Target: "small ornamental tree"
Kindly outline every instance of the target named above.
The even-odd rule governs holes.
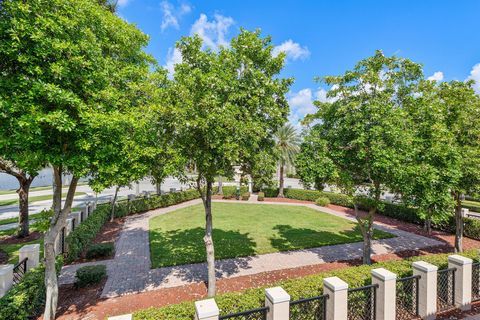
[[[283,66],[285,54],[273,58],[270,38],[260,38],[260,31],[252,32],[241,30],[240,34],[232,40],[229,47],[221,47],[217,52],[210,50],[202,50],[202,40],[197,36],[184,38],[176,44],[182,55],[182,63],[176,65],[172,92],[173,107],[162,117],[170,117],[174,122],[171,139],[184,159],[185,167],[189,164],[193,164],[197,171],[196,185],[203,201],[206,222],[204,239],[208,266],[208,296],[214,296],[216,291],[215,284],[214,245],[212,236],[213,220],[211,199],[214,180],[216,176],[233,177],[233,165],[244,165],[253,161],[255,154],[259,150],[270,150],[274,149],[273,134],[286,120],[288,113],[288,106],[285,95],[292,80],[278,77]]]
[[[132,98],[125,89],[136,85],[146,69],[149,69],[151,58],[142,51],[149,39],[132,25],[117,17],[96,1],[84,0],[71,1],[55,0],[41,0],[23,1],[3,0],[0,7],[0,61],[1,65],[0,80],[2,102],[0,132],[10,131],[11,139],[23,139],[26,150],[41,155],[53,169],[53,217],[44,238],[46,301],[44,319],[49,320],[55,318],[58,295],[58,289],[55,265],[55,241],[66,222],[67,216],[70,212],[78,178],[89,173],[92,160],[100,158],[91,155],[100,150],[104,153],[107,148],[98,148],[97,142],[91,139],[94,132],[102,131],[100,118],[106,121],[117,116],[130,103]],[[73,177],[62,208],[62,173],[72,173]]]
[[[316,119],[320,120],[317,125],[318,134],[325,141],[328,157],[334,164],[339,177],[338,181],[354,198],[355,213],[363,238],[363,263],[371,264],[371,247],[374,217],[381,203],[380,198],[383,188],[390,186],[403,167],[406,158],[411,152],[412,139],[409,133],[409,124],[406,112],[402,107],[402,100],[411,93],[411,87],[422,75],[421,66],[408,60],[395,57],[386,57],[381,51],[377,51],[374,56],[360,61],[353,69],[340,76],[329,76],[324,78],[325,82],[333,87],[328,94],[333,102],[314,102],[320,110],[314,115],[309,117],[310,121]],[[361,215],[358,208],[360,204],[366,205],[370,208],[366,215]]]

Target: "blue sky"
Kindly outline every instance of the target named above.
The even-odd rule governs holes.
[[[323,99],[327,89],[314,82],[313,77],[340,74],[353,67],[357,61],[373,54],[376,49],[381,49],[388,55],[398,55],[423,64],[425,76],[441,81],[473,79],[478,81],[476,88],[480,93],[480,0],[442,0],[326,1],[258,1],[246,0],[240,1],[118,0],[120,16],[138,27],[151,38],[147,51],[155,56],[160,64],[171,69],[181,57],[174,49],[175,43],[181,36],[199,33],[211,48],[226,43],[243,27],[250,30],[261,28],[263,35],[271,35],[278,51],[286,51],[287,63],[282,75],[296,78],[288,96],[291,108],[290,121],[295,124],[307,113],[314,111],[312,99]]]

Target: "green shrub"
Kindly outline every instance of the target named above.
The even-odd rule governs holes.
[[[320,197],[316,199],[315,203],[319,206],[326,206],[330,204],[330,202],[329,198],[325,197]]]
[[[235,292],[217,295],[215,298],[222,315],[230,313],[239,312],[264,306],[265,293],[264,292],[265,288],[280,286],[288,292],[293,300],[321,295],[323,290],[323,279],[327,277],[337,276],[348,283],[351,288],[359,287],[371,283],[371,270],[375,268],[385,268],[397,274],[399,278],[412,275],[412,262],[422,260],[433,264],[442,269],[447,267],[447,260],[448,254],[437,254],[410,258],[404,260],[388,261],[374,264],[343,268],[304,277],[279,281],[271,283],[264,287],[249,289],[239,292]],[[153,308],[137,311],[134,315],[134,320],[151,320],[155,319],[170,320],[193,319],[195,311],[193,302],[185,302],[183,303],[157,308]],[[478,254],[473,250],[462,253],[462,255],[472,258],[476,258]]]
[[[81,253],[94,239],[103,226],[110,217],[111,213],[111,204],[99,204],[94,212],[82,223],[78,226],[67,236],[66,241],[68,250],[66,254],[66,262],[70,263],[79,257]],[[140,198],[130,201],[120,201],[115,204],[115,217],[123,217],[129,214],[139,213],[158,208],[165,207],[186,201],[192,200],[199,197],[197,189],[190,189],[185,191],[160,195],[155,195],[148,198]]]
[[[114,244],[113,242],[110,242],[106,243],[102,243],[89,245],[89,246],[86,253],[86,258],[89,259],[95,259],[99,258],[108,257],[112,255],[114,250]]]
[[[248,192],[246,192],[242,194],[242,200],[247,201],[248,201],[250,197],[250,193]]]
[[[46,291],[44,281],[44,275],[45,269],[43,264],[42,264],[36,268],[31,269],[27,272],[19,283],[11,288],[0,300],[0,320],[21,320],[35,318],[40,315],[43,311],[45,303],[45,297]],[[63,262],[62,257],[58,256],[56,262],[57,276],[62,268]]]
[[[260,192],[259,191],[257,200],[260,201],[264,201],[265,194],[264,192]]]
[[[222,188],[223,194],[223,198],[227,199],[231,199],[235,197],[236,195],[236,186],[223,186]],[[241,186],[240,189],[240,193],[243,194],[243,193],[248,192],[248,188],[245,186]],[[214,189],[214,193],[217,193],[218,187],[215,187]]]
[[[106,270],[106,265],[92,265],[90,266],[86,266],[79,268],[76,272],[76,277],[75,286],[79,288],[98,283],[104,279],[107,275]]]

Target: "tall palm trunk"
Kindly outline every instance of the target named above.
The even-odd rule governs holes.
[[[283,163],[280,164],[279,181],[279,188],[278,197],[283,198],[284,196],[284,167]]]

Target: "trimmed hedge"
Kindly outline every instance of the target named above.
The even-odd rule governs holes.
[[[326,206],[330,204],[330,202],[329,198],[325,197],[320,197],[315,200],[316,205],[321,206]]]
[[[108,257],[112,255],[114,250],[114,244],[113,242],[109,242],[107,243],[102,243],[89,245],[86,254],[86,258],[90,259],[94,259],[99,258]]]
[[[236,197],[236,186],[224,186],[222,187],[223,197],[225,199],[232,199]],[[248,192],[248,188],[245,186],[241,186],[240,189],[240,194],[242,194]],[[213,191],[214,194],[218,193],[218,187],[215,187]]]
[[[103,226],[109,218],[111,213],[111,204],[100,204],[92,214],[72,232],[67,236],[66,241],[68,250],[65,257],[66,262],[70,263],[77,259],[83,251],[94,239]],[[115,217],[123,217],[129,214],[139,213],[154,209],[168,206],[195,199],[199,197],[198,191],[195,188],[181,192],[171,193],[163,195],[155,195],[148,198],[139,198],[129,201],[121,201],[116,203],[115,212]]]
[[[21,320],[35,318],[40,315],[44,311],[46,290],[44,282],[44,277],[45,269],[43,264],[35,268],[29,270],[24,276],[21,282],[11,288],[4,297],[0,298],[0,320]],[[59,256],[56,263],[57,275],[58,275],[64,262],[60,256]]]
[[[265,195],[265,193],[264,192],[260,192],[259,191],[257,200],[260,201],[264,201]]]
[[[448,254],[436,254],[431,255],[410,258],[398,261],[390,261],[378,263],[371,265],[365,265],[334,270],[300,278],[279,281],[260,288],[249,289],[244,291],[217,295],[215,299],[219,307],[221,315],[237,312],[245,311],[263,306],[265,297],[264,288],[280,286],[288,292],[293,300],[321,295],[323,291],[323,279],[327,277],[336,276],[347,282],[351,288],[359,287],[371,283],[371,269],[383,267],[397,274],[399,278],[412,275],[412,262],[422,260],[436,265],[440,268],[446,268],[448,264],[447,261]],[[193,319],[195,313],[194,306],[194,302],[184,302],[184,303],[157,308],[151,308],[134,312],[134,320],[152,320],[156,319],[169,320],[189,320]],[[461,255],[476,259],[478,255],[475,249],[463,253]]]
[[[285,189],[284,192],[285,197],[299,200],[315,202],[319,197],[325,197],[329,199],[332,204],[353,208],[353,202],[352,198],[344,194],[312,190],[292,189]],[[381,208],[379,208],[379,213],[385,216],[412,223],[422,225],[424,224],[425,219],[420,210],[397,203],[383,202]],[[464,220],[464,235],[474,239],[480,240],[480,220],[466,217]],[[448,232],[455,232],[455,223],[453,214],[435,218],[432,224],[434,228]],[[276,197],[278,194],[278,189],[267,189],[265,192],[266,197]],[[359,209],[368,210],[367,204],[360,204]],[[462,206],[468,208],[467,204]],[[477,209],[480,213],[480,208]]]
[[[107,276],[106,267],[105,265],[94,265],[90,266],[86,266],[79,268],[76,272],[76,276],[75,287],[80,288],[85,287],[90,285],[99,283],[101,281]]]
[[[248,201],[250,197],[250,193],[248,192],[246,192],[242,194],[242,200],[244,201]]]

